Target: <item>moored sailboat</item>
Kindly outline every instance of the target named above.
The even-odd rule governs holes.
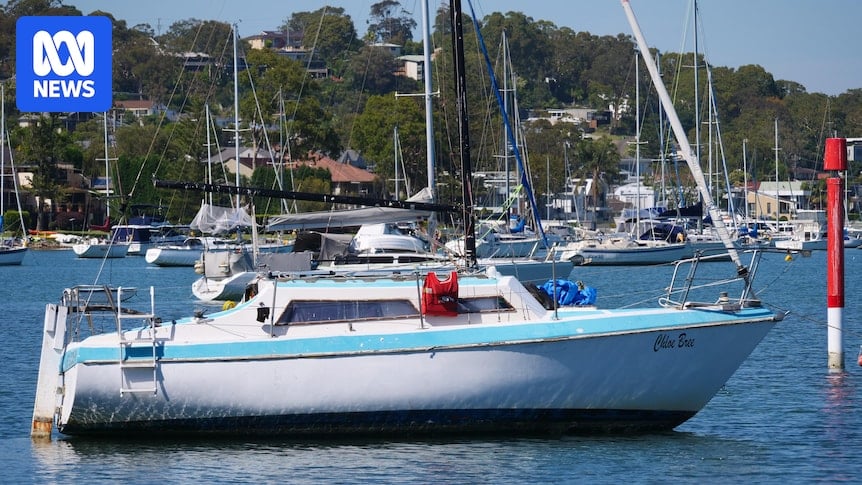
[[[258,280],[245,303],[210,315],[201,313],[166,324],[156,316],[153,296],[148,313],[132,314],[117,302],[107,306],[107,317],[117,328],[94,336],[78,333],[97,312],[71,288],[58,303],[47,305],[32,435],[48,436],[55,421],[62,434],[153,437],[160,435],[280,435],[284,436],[469,432],[536,432],[661,430],[674,428],[698,412],[721,387],[781,316],[759,303],[751,289],[756,252],[749,273],[734,252],[735,268],[722,291],[697,302],[690,279],[672,281],[658,308],[598,309],[592,304],[561,307],[555,286],[550,297],[492,269],[446,273],[321,276],[272,273]],[[469,141],[464,121],[460,135],[464,192],[470,192]],[[463,55],[460,0],[451,1],[456,56]],[[455,59],[460,115],[466,121],[463,57]],[[464,197],[467,260],[475,254],[469,197]]]
[[[120,241],[114,237],[116,233],[112,233],[111,237],[107,238],[89,238],[72,245],[72,250],[78,258],[104,259],[123,258],[128,254],[129,244],[124,241]]]
[[[5,112],[5,84],[0,83],[0,236],[5,229],[5,207],[6,193],[5,189],[6,177],[6,148],[7,144],[6,139]],[[4,266],[21,265],[28,250],[26,242],[26,229],[24,226],[22,217],[21,225],[21,229],[24,234],[24,239],[10,238],[8,239],[0,238],[0,266]],[[18,193],[14,167],[12,167],[13,184],[15,189],[16,199]],[[19,204],[19,215],[21,214],[20,203]]]
[[[96,259],[115,258],[123,258],[129,253],[129,245],[128,234],[117,229],[117,225],[104,228],[110,232],[107,238],[95,237],[86,238],[72,245],[72,250],[78,258],[92,258]],[[107,114],[105,112],[103,122],[105,159],[105,195],[106,225],[110,225],[110,198],[111,194],[110,181],[110,159],[108,155],[108,133]]]

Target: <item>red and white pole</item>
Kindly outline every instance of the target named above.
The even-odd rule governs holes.
[[[844,303],[844,208],[843,203],[844,181],[839,174],[847,169],[846,138],[828,138],[826,142],[824,162],[824,169],[831,172],[827,182],[827,311],[828,367],[830,372],[842,372],[844,368],[843,339],[842,326]]]

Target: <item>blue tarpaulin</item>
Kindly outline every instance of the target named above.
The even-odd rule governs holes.
[[[510,222],[510,233],[518,233],[523,232],[526,224],[526,218],[521,218],[517,216],[512,216]]]
[[[580,282],[574,282],[569,280],[559,279],[556,282],[556,290],[557,304],[560,306],[568,306],[572,305],[576,306],[591,305],[595,303],[597,296],[597,292],[595,288],[585,286]],[[539,287],[552,298],[555,297],[554,280],[550,280]]]

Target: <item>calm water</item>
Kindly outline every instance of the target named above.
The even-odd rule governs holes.
[[[415,441],[265,441],[115,442],[57,439],[49,443],[31,443],[29,432],[38,363],[44,304],[57,301],[63,288],[76,283],[93,283],[102,261],[77,260],[70,251],[31,251],[22,267],[0,267],[0,299],[5,317],[0,324],[0,336],[8,352],[0,378],[0,480],[6,483],[76,483],[101,481],[139,483],[232,482],[278,483],[333,482],[408,483],[510,483],[618,482],[861,481],[862,465],[862,370],[855,362],[862,339],[862,315],[855,293],[862,285],[862,250],[848,250],[846,265],[845,353],[846,374],[831,377],[826,370],[825,253],[787,263],[779,254],[766,257],[756,283],[765,302],[793,313],[774,329],[706,408],[675,431],[656,435]],[[203,305],[194,302],[189,286],[196,276],[190,268],[152,268],[137,256],[105,263],[100,282],[142,288],[157,286],[157,312],[166,319],[187,315]],[[666,268],[578,268],[572,276],[598,288],[600,304],[621,300],[625,288],[660,288],[668,282]]]

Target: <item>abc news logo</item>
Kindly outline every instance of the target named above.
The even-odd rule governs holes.
[[[107,17],[89,16],[85,17],[21,17],[17,23],[16,41],[17,53],[17,105],[20,111],[49,112],[109,111],[112,103],[112,25]]]

